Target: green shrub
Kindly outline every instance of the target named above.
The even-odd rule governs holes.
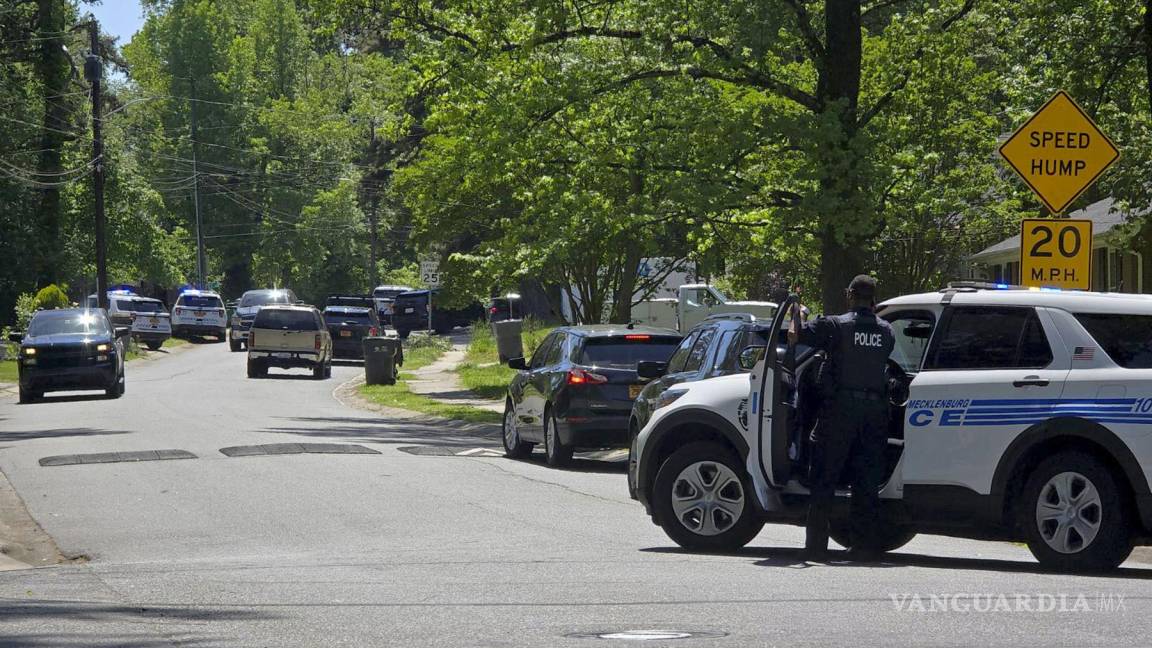
[[[432,335],[420,332],[413,332],[406,341],[406,348],[413,349],[429,348],[441,351],[447,351],[451,349],[452,345],[450,338]]]
[[[18,296],[15,307],[16,323],[16,329],[20,331],[26,331],[33,315],[38,308],[38,303],[35,295],[31,293],[24,293]]]
[[[43,288],[35,296],[38,308],[43,309],[53,309],[68,308],[71,306],[71,302],[63,289],[55,284],[52,284]]]

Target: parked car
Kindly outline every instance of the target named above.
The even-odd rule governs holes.
[[[160,349],[164,342],[172,336],[172,328],[170,320],[170,315],[164,303],[158,299],[139,297],[134,300],[131,324],[132,337],[147,346],[150,350],[155,351]]]
[[[142,299],[135,291],[134,287],[123,285],[119,287],[110,289],[106,292],[108,305],[106,312],[113,326],[131,326],[133,313],[135,312],[137,300]],[[96,294],[92,294],[87,297],[86,304],[87,308],[92,309],[100,308]]]
[[[210,335],[221,341],[226,340],[228,319],[225,306],[218,293],[206,290],[185,290],[179,294],[172,310],[172,321],[173,335],[183,338],[193,335]]]
[[[379,285],[373,291],[372,296],[376,302],[377,310],[380,321],[386,325],[392,325],[393,305],[394,301],[397,296],[404,293],[414,291],[413,287],[400,285]]]
[[[265,377],[270,367],[283,368],[306,368],[312,370],[314,379],[322,379],[331,376],[332,340],[320,311],[312,306],[274,304],[265,306],[255,315],[253,324],[248,332],[248,343],[247,374],[249,378]]]
[[[406,338],[412,330],[429,330],[428,307],[430,290],[420,290],[400,294],[395,299],[393,306],[392,324],[401,338]],[[459,326],[467,326],[478,320],[482,319],[484,314],[483,307],[477,302],[462,308],[442,308],[437,301],[438,290],[431,291],[432,307],[431,329],[440,334],[444,334]]]
[[[748,313],[761,318],[771,319],[776,311],[777,305],[772,302],[748,301],[732,301],[715,287],[707,284],[688,284],[678,287],[676,298],[655,298],[643,300],[632,307],[632,318],[638,324],[675,328],[681,331],[689,330],[712,315],[724,313]]]
[[[234,352],[240,351],[242,345],[246,344],[248,332],[256,315],[263,306],[274,304],[299,304],[294,292],[287,289],[260,289],[245,292],[237,303],[230,320],[228,334],[230,350]]]
[[[20,344],[18,369],[19,403],[30,403],[42,397],[44,393],[52,391],[102,389],[110,398],[118,398],[125,393],[123,339],[132,333],[129,327],[114,327],[104,309],[79,309],[41,310],[33,315],[26,333],[10,333],[9,340]]]
[[[485,307],[486,318],[489,323],[503,321],[513,319],[522,319],[524,316],[521,303],[521,299],[519,295],[507,295],[503,297],[494,297],[489,300]]]
[[[626,447],[628,443],[628,424],[633,402],[645,385],[636,372],[637,363],[644,361],[666,362],[683,338],[678,332],[664,328],[597,325],[558,328],[549,334],[536,350],[531,359],[513,358],[507,365],[519,371],[508,388],[504,418],[504,445],[508,457],[523,457],[530,453],[536,443],[544,443],[548,464],[558,466],[567,463],[576,447]]]
[[[359,306],[329,305],[324,309],[324,318],[333,342],[333,357],[341,358],[363,359],[363,337],[376,337],[383,331],[375,309],[371,307]]]

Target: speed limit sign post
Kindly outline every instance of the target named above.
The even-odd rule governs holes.
[[[1029,287],[1091,290],[1092,230],[1092,221],[1080,219],[1024,219],[1021,224],[1021,253],[1020,274],[1021,284]]]

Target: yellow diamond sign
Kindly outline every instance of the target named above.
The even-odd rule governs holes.
[[[999,148],[1001,156],[1016,171],[1052,213],[1059,214],[1094,182],[1120,155],[1119,150],[1074,101],[1066,92],[1059,91]]]

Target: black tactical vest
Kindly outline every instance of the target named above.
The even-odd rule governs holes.
[[[885,394],[887,386],[886,365],[895,343],[894,335],[889,324],[868,310],[863,309],[830,318],[836,323],[838,332],[838,343],[828,355],[833,368],[829,373],[835,384],[826,386],[832,392],[847,390],[867,392],[879,395]]]

